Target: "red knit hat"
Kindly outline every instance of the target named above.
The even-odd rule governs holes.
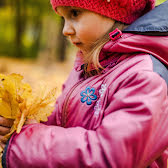
[[[56,10],[56,7],[61,6],[72,6],[82,8],[95,12],[113,19],[127,24],[131,24],[133,22],[138,18],[149,11],[154,8],[155,4],[155,0],[51,0],[51,3],[54,10]]]

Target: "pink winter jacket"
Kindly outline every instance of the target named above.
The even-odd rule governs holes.
[[[168,106],[167,85],[164,79],[153,71],[153,64],[150,54],[161,60],[164,64],[168,65],[168,36],[163,37],[136,35],[124,33],[121,38],[114,41],[109,41],[103,48],[100,55],[100,59],[101,65],[105,67],[101,75],[96,75],[86,78],[83,74],[83,70],[81,69],[82,61],[78,53],[75,66],[66,82],[63,86],[63,91],[61,95],[57,100],[55,109],[46,124],[35,124],[24,126],[20,134],[14,134],[11,138],[8,145],[6,156],[6,167],[11,168],[82,168],[90,167],[97,168],[166,168],[168,153],[166,150],[168,146]]]

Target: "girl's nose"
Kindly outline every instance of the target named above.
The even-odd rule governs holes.
[[[63,35],[65,36],[69,36],[74,35],[75,31],[73,27],[70,23],[67,23],[65,22],[63,30]]]

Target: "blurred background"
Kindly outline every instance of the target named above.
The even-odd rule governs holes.
[[[24,76],[25,80],[32,85],[36,85],[41,80],[46,82],[50,86],[54,87],[58,87],[58,91],[60,91],[61,85],[66,79],[68,74],[72,67],[75,57],[76,49],[62,36],[63,21],[60,17],[55,14],[50,4],[49,0],[0,0],[0,73],[18,73]]]
[[[67,77],[73,65],[73,61],[74,61],[77,50],[62,36],[63,20],[58,16],[54,13],[49,1],[50,0],[0,0],[0,73],[18,73],[24,76],[25,80],[32,85],[38,85],[39,81],[45,81],[49,87],[58,87],[58,95],[61,90],[61,86]],[[166,0],[157,0],[157,5],[164,2]]]

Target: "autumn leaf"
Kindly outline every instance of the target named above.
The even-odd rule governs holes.
[[[17,74],[12,74],[8,75],[0,74],[0,115],[6,118],[14,119],[14,123],[9,134],[6,135],[6,137],[9,137],[15,130],[18,134],[20,132],[22,127],[27,119],[34,119],[38,121],[38,122],[43,121],[47,121],[48,116],[51,115],[52,111],[54,110],[54,106],[56,98],[56,88],[53,89],[49,91],[47,91],[46,86],[42,85],[39,85],[37,89],[33,92],[31,87],[29,84],[22,82],[23,78],[21,75]]]

